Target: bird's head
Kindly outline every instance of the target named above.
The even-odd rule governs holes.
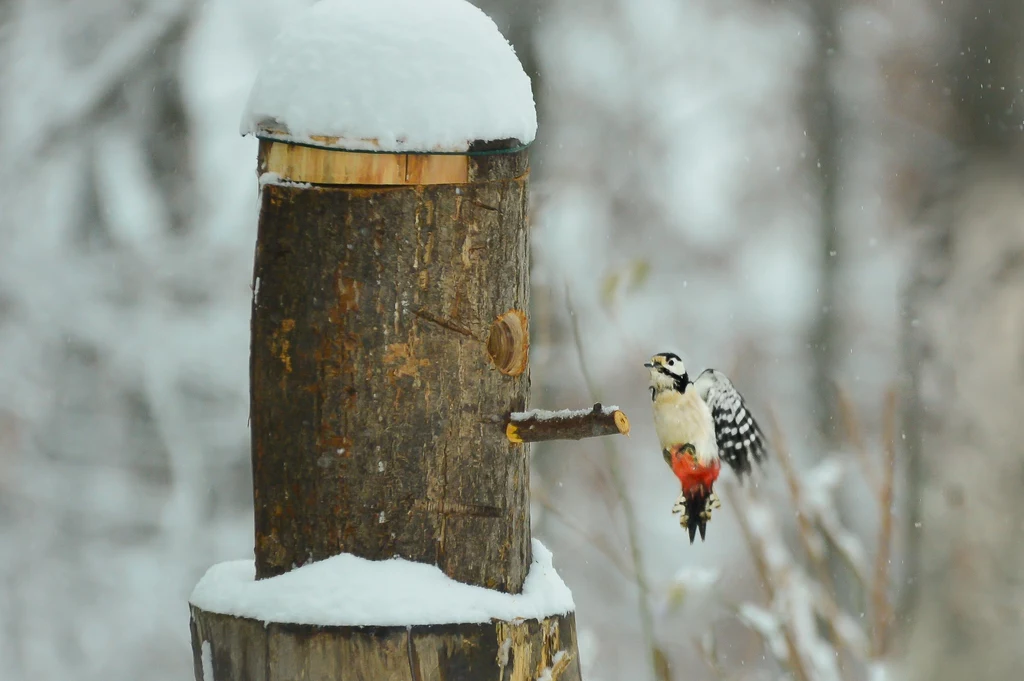
[[[663,390],[677,390],[683,393],[690,382],[683,361],[679,356],[673,353],[668,352],[654,355],[644,366],[649,369],[652,395]]]

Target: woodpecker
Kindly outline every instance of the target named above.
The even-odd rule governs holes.
[[[655,426],[664,458],[681,484],[681,493],[672,509],[672,513],[681,513],[680,525],[688,531],[691,545],[698,531],[703,542],[711,511],[721,506],[713,486],[719,475],[722,461],[729,465],[741,480],[752,472],[752,462],[761,463],[766,456],[766,440],[759,426],[730,380],[720,371],[708,368],[692,382],[679,355],[668,352],[654,355],[644,366],[650,371],[650,384]]]

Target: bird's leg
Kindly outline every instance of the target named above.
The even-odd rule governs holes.
[[[681,491],[675,503],[672,508],[672,514],[682,514],[680,518],[680,525],[685,528],[688,526],[689,517],[686,513],[686,499],[685,494]]]
[[[712,491],[708,496],[706,501],[705,508],[701,513],[700,517],[706,520],[710,520],[712,511],[721,507],[721,502],[717,495]]]

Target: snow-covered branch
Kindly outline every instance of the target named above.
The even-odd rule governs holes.
[[[877,667],[884,652],[890,615],[888,566],[892,529],[892,496],[894,465],[894,400],[891,393],[885,406],[885,467],[879,480],[867,456],[861,456],[862,475],[875,489],[879,521],[874,575],[869,568],[868,553],[858,535],[843,525],[836,507],[835,492],[856,468],[836,457],[827,458],[806,472],[795,466],[776,427],[774,438],[776,459],[786,479],[790,506],[795,509],[798,534],[805,558],[798,558],[785,541],[775,503],[771,503],[754,489],[730,488],[726,490],[765,590],[768,604],[741,603],[737,610],[738,618],[761,639],[778,664],[790,671],[794,678],[810,681],[841,681],[849,662],[868,668]],[[822,547],[826,540],[852,569],[863,599],[871,602],[872,618],[856,617],[842,608],[830,570],[823,560]]]

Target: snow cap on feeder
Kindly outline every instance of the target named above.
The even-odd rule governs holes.
[[[323,0],[292,17],[273,41],[266,60],[255,81],[241,124],[242,134],[337,149],[395,152],[465,152],[473,142],[508,141],[499,148],[530,144],[536,135],[537,121],[531,83],[513,49],[488,16],[465,0]]]

